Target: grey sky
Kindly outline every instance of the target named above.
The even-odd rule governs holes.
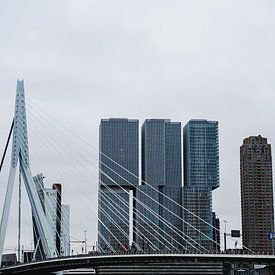
[[[57,1],[9,1],[2,2],[0,10],[0,148],[3,148],[9,126],[13,113],[16,78],[25,78],[26,97],[51,114],[59,121],[97,147],[98,141],[98,127],[100,118],[119,117],[138,118],[142,125],[144,118],[167,118],[184,123],[193,118],[203,118],[219,121],[220,139],[220,166],[221,186],[214,194],[214,209],[222,220],[227,219],[229,228],[239,228],[240,218],[239,185],[239,147],[245,136],[262,134],[275,147],[275,132],[273,128],[275,93],[275,3],[271,0],[256,1],[252,0],[214,0],[166,1],[156,0],[114,1],[71,0]],[[38,157],[34,158],[35,173],[39,171]],[[34,139],[30,147],[40,148]],[[68,193],[67,199],[78,203],[77,198],[71,198]],[[79,226],[79,237],[86,228]],[[15,235],[8,238],[9,245],[15,239]],[[93,190],[96,190],[96,179],[93,179]],[[2,175],[0,179],[2,188],[5,180]],[[70,177],[71,181],[78,182],[77,178]],[[88,238],[93,239],[91,229]],[[49,153],[44,158],[50,158]]]

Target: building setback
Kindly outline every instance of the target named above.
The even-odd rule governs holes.
[[[142,185],[138,187],[137,196],[137,212],[136,216],[139,234],[138,245],[144,249],[149,249],[182,248],[182,238],[181,207],[176,205],[175,203],[181,204],[181,190],[182,184],[181,161],[181,123],[171,121],[162,119],[146,119],[142,127]],[[167,197],[172,198],[172,203]]]
[[[110,118],[112,119],[102,119],[100,124],[99,141],[99,174],[98,215],[98,240],[99,250],[113,250],[118,251],[123,249],[127,250],[136,236],[131,237],[130,233],[132,229],[129,222],[133,221],[133,210],[130,206],[130,194],[132,191],[134,196],[137,184],[138,186],[139,164],[139,125],[138,120],[122,119]]]
[[[201,250],[200,246],[202,246],[209,250],[216,250],[217,246],[213,241],[213,228],[210,226],[213,225],[212,202],[212,191],[218,187],[219,187],[219,152],[218,129],[218,122],[214,121],[200,120],[190,120],[183,129],[183,144],[184,166],[184,183],[182,195],[183,205],[186,210],[182,213],[184,221],[183,226],[183,232],[195,241],[190,242]]]
[[[269,234],[274,231],[274,217],[273,194],[272,162],[271,149],[271,145],[267,143],[267,139],[260,136],[251,136],[243,140],[243,144],[240,148],[240,167],[241,189],[241,201],[242,221],[243,243],[244,245],[255,252],[274,253],[274,241],[269,239]]]

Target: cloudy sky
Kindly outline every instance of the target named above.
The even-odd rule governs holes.
[[[72,236],[82,240],[84,230],[88,231],[88,240],[91,244],[95,239],[95,217],[91,217],[90,224],[75,220],[78,212],[88,214],[95,204],[97,184],[96,162],[98,139],[98,126],[101,118],[122,117],[139,119],[142,125],[144,118],[167,118],[184,123],[193,118],[201,118],[219,121],[220,141],[220,169],[221,187],[214,192],[214,209],[222,221],[227,220],[228,229],[240,228],[239,148],[245,136],[262,134],[275,147],[275,133],[273,120],[275,116],[275,2],[271,0],[189,0],[130,0],[78,0],[18,1],[10,0],[1,3],[0,16],[0,151],[4,146],[13,114],[16,78],[24,79],[27,98],[31,155],[33,173],[43,172],[46,176],[46,185],[56,181],[62,181],[64,185],[64,201],[71,204],[72,218]],[[55,130],[59,123],[80,136],[82,147],[77,146],[71,151],[73,141],[63,139],[61,132]],[[16,247],[16,211],[12,211],[6,247]],[[8,162],[0,178],[1,195],[7,179]],[[26,225],[24,236],[25,247],[30,246],[31,229]],[[88,142],[94,152],[85,149],[84,140]],[[30,216],[28,211],[24,211],[26,224]],[[83,170],[83,163],[94,168]],[[91,207],[85,212],[85,205]],[[71,156],[77,156],[75,162]],[[94,176],[88,173],[93,170]]]

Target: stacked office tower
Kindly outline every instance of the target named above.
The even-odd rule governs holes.
[[[240,148],[240,161],[241,183],[241,202],[242,220],[243,242],[244,246],[256,252],[265,253],[274,253],[274,240],[269,239],[270,233],[274,232],[274,217],[273,194],[272,162],[271,149],[271,145],[267,143],[267,139],[260,136],[251,136],[243,140],[243,144]]]
[[[218,187],[219,187],[219,152],[218,129],[218,122],[214,121],[200,120],[190,120],[185,126],[183,130],[184,174],[184,183],[182,195],[183,205],[185,209],[182,214],[184,222],[183,223],[183,229],[184,233],[194,240],[198,244],[192,243],[198,248],[202,246],[209,250],[217,250],[217,245],[213,240],[213,236],[216,236],[213,231],[213,227],[212,200],[212,191]],[[193,248],[189,246],[191,250]]]
[[[120,119],[102,119],[100,125],[99,148],[99,180],[98,213],[98,240],[99,250],[113,250],[118,251],[123,249],[128,250],[135,237],[132,233],[132,227],[136,224],[130,225],[131,221],[133,224],[133,207],[130,207],[130,204],[134,204],[132,197],[135,196],[135,191],[138,184],[139,166],[139,125],[138,120]]]
[[[71,206],[62,204],[62,188],[61,184],[53,184],[52,188],[45,188],[43,180],[44,178],[43,174],[39,174],[33,177],[36,187],[39,198],[47,220],[50,226],[49,230],[50,230],[54,239],[55,251],[57,256],[70,256],[70,207]],[[36,260],[45,259],[45,254],[43,250],[37,226],[33,216],[33,223],[34,245],[34,257]]]
[[[204,247],[210,250],[219,250],[219,231],[214,231],[211,225],[218,227],[219,222],[212,210],[212,191],[219,186],[218,123],[205,120],[191,120],[184,128],[184,187],[182,181],[182,150],[181,123],[163,119],[146,119],[142,127],[141,154],[141,184],[138,180],[139,170],[139,132],[137,120],[119,119],[102,119],[100,126],[99,185],[98,234],[99,251],[128,249],[134,242],[136,247],[145,250],[160,250],[191,249]],[[183,211],[183,206],[188,211]],[[217,243],[213,242],[213,237]]]
[[[181,247],[182,226],[181,219],[181,190],[182,184],[181,161],[181,123],[160,119],[146,119],[142,127],[142,184],[139,188],[137,194],[137,221],[139,234],[138,245],[144,249],[158,249],[177,248]],[[172,203],[167,197],[173,200]]]

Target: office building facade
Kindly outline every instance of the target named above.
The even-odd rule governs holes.
[[[273,193],[272,159],[271,149],[271,145],[267,143],[267,139],[259,135],[260,136],[251,136],[243,140],[243,144],[240,148],[240,167],[241,189],[241,201],[242,221],[243,243],[245,247],[255,252],[266,253],[274,253],[274,240],[269,239],[270,233],[274,232],[274,216]]]
[[[200,120],[190,120],[183,129],[183,145],[184,167],[184,185],[182,191],[182,195],[183,205],[185,209],[182,214],[183,220],[183,232],[190,237],[188,247],[201,249],[201,246],[208,250],[216,250],[216,245],[213,241],[213,236],[212,199],[212,191],[219,187],[219,153],[218,122],[214,121]]]
[[[100,124],[99,141],[99,183],[98,206],[98,242],[99,250],[106,251],[113,251],[127,250],[136,236],[131,237],[131,233],[132,229],[130,223],[133,219],[133,207],[130,209],[131,199],[133,204],[133,200],[129,194],[135,195],[135,191],[138,184],[139,168],[139,124],[138,120],[122,119],[110,118],[112,119],[102,119]]]
[[[61,207],[61,229],[60,233],[61,243],[61,255],[64,256],[69,256],[70,254],[70,205],[64,204],[62,204]]]
[[[62,188],[61,184],[53,184],[52,188],[45,188],[43,183],[44,178],[43,174],[39,174],[33,177],[41,204],[45,214],[46,219],[48,223],[52,238],[55,245],[55,254],[58,256],[70,256],[70,209],[69,205],[63,205],[61,199],[62,201]],[[33,224],[34,246],[34,257],[37,261],[46,258],[41,244],[39,240],[40,239],[39,234],[35,220],[33,219]]]
[[[136,217],[138,226],[139,234],[138,245],[144,249],[150,249],[181,248],[182,242],[181,206],[181,188],[182,184],[181,161],[181,123],[171,121],[162,119],[146,119],[142,127],[142,154],[141,158],[142,168],[142,185],[138,187],[137,196],[137,213]]]

